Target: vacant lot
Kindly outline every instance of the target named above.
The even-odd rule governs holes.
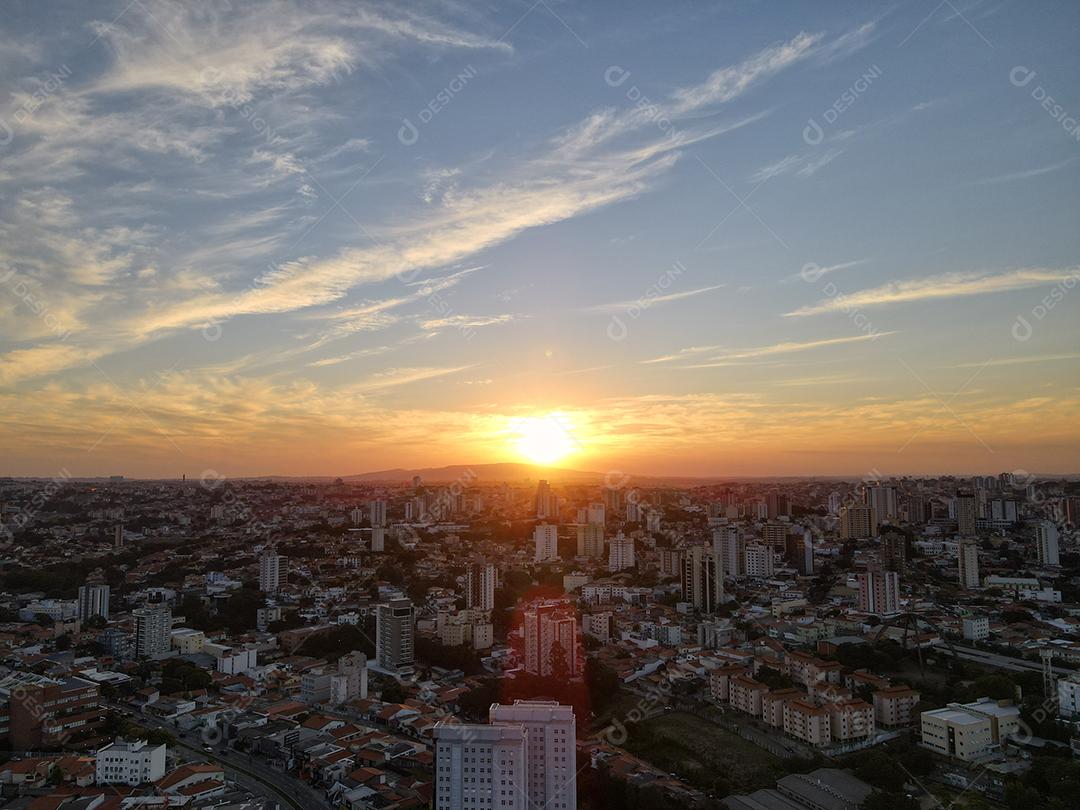
[[[676,775],[699,788],[720,795],[730,791],[738,792],[771,786],[785,773],[780,759],[739,736],[722,728],[706,718],[684,712],[670,712],[626,727],[630,735],[624,746],[627,750],[665,771]],[[635,705],[636,700],[625,700],[621,696],[610,716],[617,718]]]

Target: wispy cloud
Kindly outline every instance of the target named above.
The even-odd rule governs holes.
[[[942,366],[942,368],[977,368],[1055,362],[1080,359],[1080,353],[1065,353],[1061,354],[1049,354],[1007,358],[997,358],[980,362],[971,362]]]
[[[731,365],[733,362],[813,350],[828,347],[870,341],[895,334],[895,331],[866,334],[801,342],[786,342],[753,348],[729,351],[709,358],[704,363],[682,366],[680,368],[707,368]],[[664,357],[647,362],[660,362],[661,360],[684,359],[686,354]]]
[[[659,296],[651,296],[640,299],[633,299],[610,303],[596,305],[580,309],[581,312],[602,313],[613,313],[624,312],[628,309],[634,307],[640,308],[664,304],[693,297],[724,288],[726,284],[719,284],[690,290],[675,292]]]
[[[1080,274],[1080,268],[1061,270],[1030,268],[995,274],[986,272],[957,272],[916,279],[891,282],[881,286],[823,300],[783,314],[787,317],[803,317],[833,312],[919,301],[965,297],[1010,291],[1059,283]]]
[[[976,181],[975,185],[990,185],[1027,179],[1055,172],[1077,163],[1080,158],[1073,157],[1063,161],[1029,170],[1013,172],[995,176]]]

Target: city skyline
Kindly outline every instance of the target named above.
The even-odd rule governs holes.
[[[13,79],[0,112],[0,441],[6,449],[0,475],[169,477],[349,475],[385,469],[527,461],[557,468],[665,476],[727,477],[1080,472],[1077,186],[1080,66],[1073,54],[1080,14],[1065,2],[1034,12],[1018,3],[783,6],[728,4],[663,13],[650,3],[463,5],[211,2],[192,6],[143,0],[69,6],[58,16],[39,4],[14,3],[0,28],[0,68]]]

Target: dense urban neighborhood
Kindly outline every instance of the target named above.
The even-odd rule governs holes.
[[[0,486],[4,536],[0,609],[2,783],[5,808],[249,807],[406,808],[726,807],[732,810],[791,808],[1070,807],[1080,786],[1080,558],[1076,546],[1080,488],[1076,482],[1019,477],[723,482],[488,480],[481,466],[445,481],[273,480],[4,480]]]

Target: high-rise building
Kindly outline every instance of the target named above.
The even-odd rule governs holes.
[[[528,701],[518,700],[512,705],[493,704],[489,711],[489,722],[494,726],[524,727],[526,735],[526,781],[527,807],[533,810],[575,810],[577,804],[576,773],[576,724],[572,707],[548,701]],[[492,808],[502,808],[493,804]]]
[[[356,507],[349,512],[351,522],[353,526],[358,526],[362,523],[363,515],[362,510],[358,507]]]
[[[898,516],[898,506],[895,488],[889,486],[878,485],[869,487],[864,492],[865,502],[872,509],[874,525],[879,526],[888,523],[895,523]]]
[[[605,523],[606,513],[605,505],[601,502],[589,502],[587,509],[587,522],[591,524],[598,524],[602,525]]]
[[[488,611],[494,610],[494,598],[496,583],[496,569],[494,565],[489,563],[474,563],[468,567],[466,577],[466,608]]]
[[[975,589],[980,586],[978,555],[978,545],[975,539],[966,538],[959,541],[958,547],[959,557],[958,564],[959,582],[962,588]]]
[[[746,576],[763,578],[773,576],[775,571],[774,552],[772,547],[759,543],[746,544],[744,552]]]
[[[683,561],[682,582],[683,599],[693,605],[696,610],[705,613],[713,613],[720,607],[724,598],[723,565],[713,551],[701,546],[695,546],[687,550]]]
[[[274,553],[264,553],[259,560],[259,581],[260,589],[267,594],[275,594],[284,582],[288,566],[288,558]]]
[[[538,483],[535,498],[535,514],[538,519],[558,519],[558,501],[547,480],[540,480]]]
[[[622,513],[624,505],[624,494],[623,490],[612,487],[606,487],[601,490],[602,498],[606,512],[616,516]]]
[[[558,529],[557,525],[542,523],[534,527],[535,562],[541,562],[558,559]]]
[[[881,561],[884,569],[900,572],[905,571],[907,556],[907,540],[906,536],[896,531],[887,531],[882,534],[881,541]]]
[[[524,667],[526,671],[544,678],[554,673],[563,677],[578,675],[580,668],[577,651],[577,623],[572,609],[564,603],[537,604],[526,609],[523,615],[524,645]],[[565,667],[565,672],[558,671]]]
[[[387,519],[387,505],[385,500],[381,499],[373,499],[368,502],[369,518],[371,527],[381,527],[386,525]]]
[[[88,583],[80,587],[78,591],[78,616],[80,620],[84,621],[94,616],[109,617],[110,586],[106,584],[92,584]]]
[[[809,531],[801,531],[786,535],[785,550],[786,561],[801,575],[806,576],[814,574],[813,538]]]
[[[1038,523],[1036,527],[1036,541],[1039,564],[1050,566],[1060,566],[1059,545],[1059,533],[1055,524],[1047,519]]]
[[[869,570],[858,575],[859,589],[858,605],[861,611],[878,616],[890,616],[900,612],[899,594],[899,575],[893,571]]]
[[[635,567],[635,556],[634,541],[632,537],[626,537],[620,532],[610,543],[609,551],[608,570],[614,572]]]
[[[386,529],[382,526],[374,526],[371,530],[371,536],[370,551],[376,553],[380,553],[385,551],[385,535]]]
[[[877,527],[873,515],[873,511],[869,505],[863,504],[849,504],[840,508],[839,519],[839,533],[841,539],[863,539],[871,537],[876,533]]]
[[[762,526],[762,538],[765,544],[780,552],[785,550],[787,534],[791,527],[789,523],[771,521]]]
[[[842,500],[839,492],[833,492],[828,495],[827,505],[828,513],[834,516],[838,515],[841,507]]]
[[[392,673],[405,674],[412,671],[414,659],[414,607],[408,598],[398,598],[377,606],[376,619],[376,661],[382,669]]]
[[[603,557],[605,544],[604,531],[604,526],[599,524],[587,524],[577,526],[577,555],[598,558]]]
[[[528,735],[523,724],[490,725],[451,723],[444,721],[434,727],[436,767],[435,784],[435,806],[441,810],[531,810],[527,789]]]
[[[780,493],[768,493],[765,500],[766,512],[768,519],[774,519],[785,516],[790,516],[790,502],[788,496]]]
[[[124,543],[124,526],[122,522],[114,525],[114,539],[113,543],[114,547],[118,549],[123,547]]]
[[[734,525],[719,527],[713,530],[713,552],[722,563],[722,576],[739,577],[745,575],[745,565],[744,544],[738,527]]]
[[[972,491],[959,491],[955,499],[955,510],[959,537],[970,537],[976,533],[977,508],[977,499]]]
[[[148,605],[132,611],[135,621],[136,655],[140,658],[156,658],[166,655],[171,650],[172,611],[165,605]]]

